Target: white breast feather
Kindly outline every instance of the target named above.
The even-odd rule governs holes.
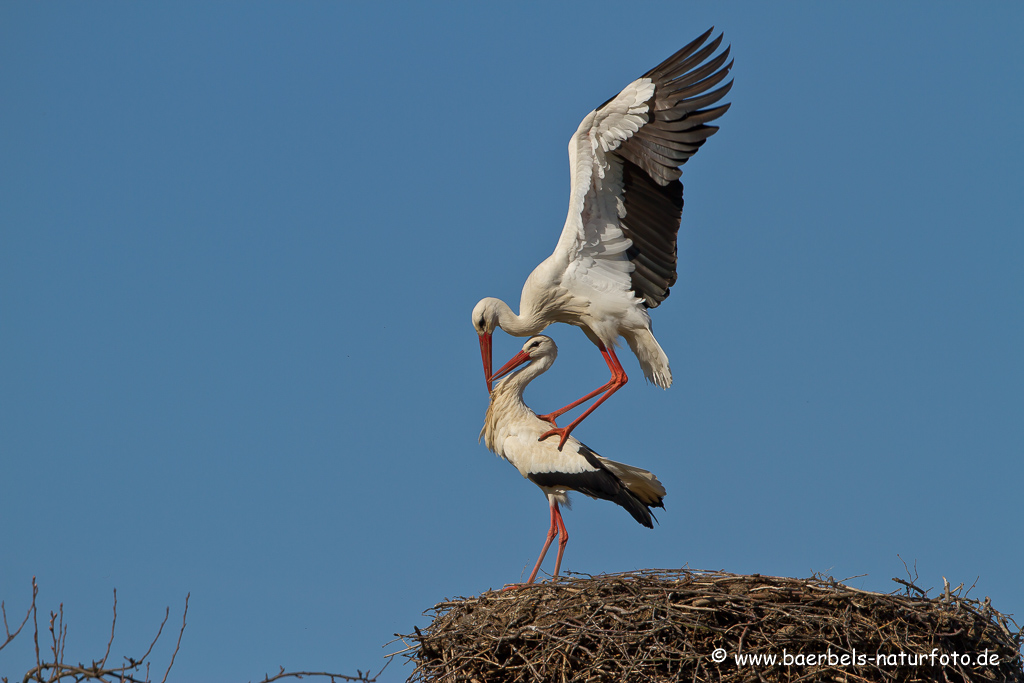
[[[515,466],[524,477],[532,473],[556,472],[575,473],[596,471],[577,450],[580,443],[571,436],[562,452],[557,450],[558,439],[554,437],[538,442],[540,435],[549,430],[550,424],[539,419],[510,388],[499,384],[495,389],[488,407],[481,435],[486,447]]]

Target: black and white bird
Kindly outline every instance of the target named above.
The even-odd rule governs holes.
[[[492,385],[492,333],[497,327],[514,336],[533,336],[557,321],[578,326],[600,350],[612,374],[608,383],[561,409],[541,417],[552,425],[539,438],[558,435],[560,450],[574,428],[597,407],[628,381],[614,349],[622,336],[637,357],[647,379],[663,389],[673,382],[668,358],[653,335],[648,310],[662,304],[677,278],[677,239],[683,203],[680,167],[719,129],[705,124],[725,114],[729,104],[712,107],[728,93],[733,81],[717,87],[730,73],[729,47],[713,57],[723,40],[721,35],[707,43],[713,28],[623,89],[617,96],[586,116],[569,142],[571,185],[568,215],[554,252],[531,272],[523,287],[519,315],[500,299],[484,298],[473,308],[473,323],[479,337],[488,391]],[[599,399],[567,427],[558,428],[554,419],[600,394]]]
[[[577,491],[597,499],[609,500],[623,507],[643,526],[653,528],[651,507],[663,508],[664,486],[649,471],[603,458],[572,436],[561,452],[553,441],[543,441],[538,438],[549,426],[523,402],[523,392],[528,384],[551,367],[557,355],[557,347],[550,337],[540,335],[528,339],[522,350],[494,375],[495,380],[525,364],[529,365],[501,381],[492,391],[481,438],[489,449],[515,466],[523,476],[538,485],[549,499],[551,523],[543,549],[526,584],[533,582],[555,535],[559,534],[559,547],[553,576],[558,576],[568,536],[559,508],[559,504],[569,506],[569,491]]]

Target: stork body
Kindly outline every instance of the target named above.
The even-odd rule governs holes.
[[[483,298],[473,310],[473,324],[478,333],[488,390],[492,386],[491,335],[497,327],[514,336],[533,336],[557,321],[578,326],[600,350],[613,376],[606,384],[561,409],[540,417],[550,425],[539,437],[560,436],[559,449],[564,446],[572,430],[599,405],[628,381],[614,350],[621,336],[636,356],[647,380],[665,389],[673,382],[668,357],[652,334],[648,309],[659,306],[676,280],[676,246],[683,202],[680,166],[687,161],[718,128],[704,124],[721,116],[729,105],[706,108],[718,102],[730,89],[732,83],[716,88],[729,74],[728,48],[712,58],[723,37],[707,42],[711,29],[584,118],[569,144],[571,191],[567,218],[554,252],[529,275],[523,288],[518,315],[501,299]],[[555,418],[600,394],[600,398],[565,429],[556,427]]]
[[[493,390],[481,435],[486,447],[514,465],[524,477],[538,485],[549,499],[551,522],[545,544],[527,583],[533,582],[555,535],[560,537],[554,575],[558,575],[568,536],[558,505],[569,505],[569,491],[577,491],[594,498],[612,501],[623,507],[643,526],[653,528],[651,507],[663,507],[664,488],[654,475],[645,470],[603,458],[571,436],[561,451],[554,442],[539,439],[549,429],[549,423],[537,416],[523,401],[523,391],[530,382],[551,367],[557,355],[557,347],[548,336],[535,336],[527,341],[522,350],[494,375],[495,379],[528,362],[527,367],[501,381]]]

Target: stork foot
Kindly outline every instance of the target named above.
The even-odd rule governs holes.
[[[519,584],[511,584],[507,585],[501,589],[501,592],[515,590],[523,589],[532,585],[527,583],[521,583]]]
[[[558,428],[555,419],[559,413],[550,413],[552,414],[537,415],[538,418],[549,423],[553,427]]]
[[[542,441],[552,436],[558,435],[560,438],[559,444],[557,448],[560,452],[562,450],[568,438],[572,428],[556,428],[548,431],[538,437],[538,441]]]

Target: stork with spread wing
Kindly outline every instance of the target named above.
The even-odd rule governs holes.
[[[665,389],[673,382],[668,358],[652,333],[649,309],[662,304],[676,280],[677,240],[683,203],[680,168],[718,128],[707,124],[723,115],[730,105],[715,106],[730,90],[732,81],[720,86],[732,68],[728,47],[715,56],[723,36],[708,41],[713,28],[625,88],[616,96],[586,116],[569,142],[571,189],[567,219],[553,254],[534,269],[523,287],[518,316],[503,300],[485,297],[473,309],[473,324],[478,334],[488,391],[492,388],[492,333],[497,327],[514,336],[534,336],[556,321],[578,326],[600,350],[611,372],[610,381],[574,402],[541,418],[553,426],[539,438],[559,436],[559,451],[575,427],[628,380],[614,349],[622,336],[637,358],[648,380]],[[554,420],[564,413],[599,395],[598,399],[569,426],[559,428]]]

